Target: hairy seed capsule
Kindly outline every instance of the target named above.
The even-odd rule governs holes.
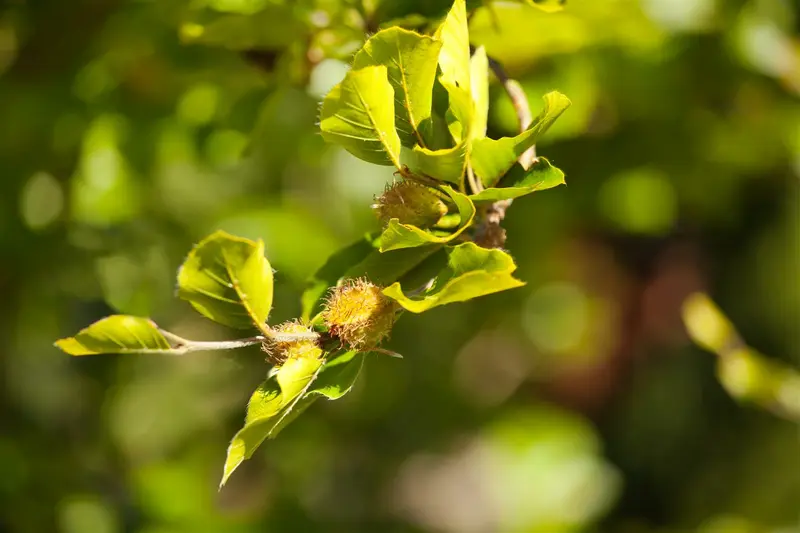
[[[395,319],[395,304],[381,293],[381,288],[363,279],[349,281],[342,285],[333,289],[329,297],[323,314],[323,318],[331,334],[353,349],[365,351],[375,348],[385,338],[389,335]]]
[[[381,221],[386,224],[393,218],[397,218],[401,223],[413,225],[422,228],[426,228],[432,226],[443,216],[447,213],[447,208],[443,201],[429,188],[415,182],[404,180],[388,185],[382,195],[377,198],[373,208]]]
[[[288,321],[272,329],[276,337],[263,341],[262,348],[268,355],[268,360],[278,366],[291,359],[310,358],[320,359],[324,353],[316,341],[308,338],[302,339],[290,339],[292,335],[308,335],[313,334],[313,329],[297,321]]]

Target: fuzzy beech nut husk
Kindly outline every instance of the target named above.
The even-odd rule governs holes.
[[[310,358],[320,359],[323,355],[323,351],[318,344],[316,340],[307,339],[289,340],[280,340],[282,335],[284,336],[294,334],[313,334],[312,328],[298,321],[289,321],[272,328],[277,337],[266,339],[262,344],[262,349],[267,355],[267,359],[274,365],[279,366],[291,359]]]
[[[426,186],[412,181],[404,180],[389,184],[382,195],[376,198],[373,208],[379,218],[384,225],[394,218],[398,219],[400,223],[413,225],[420,228],[426,228],[434,225],[448,212],[447,207],[439,196]]]
[[[332,290],[328,297],[322,317],[331,335],[339,339],[353,350],[366,351],[374,348],[389,335],[395,320],[396,304],[383,295],[382,288],[362,279],[348,281]]]

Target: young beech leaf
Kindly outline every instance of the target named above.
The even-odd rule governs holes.
[[[435,37],[443,42],[438,62],[442,72],[442,78],[448,82],[467,91],[470,91],[470,55],[468,26],[465,0],[456,0],[446,17],[435,33]]]
[[[401,142],[395,127],[394,108],[394,91],[387,77],[387,68],[382,64],[349,71],[342,82],[333,88],[323,101],[320,118],[320,127],[322,136],[326,141],[340,144],[351,153],[362,160],[379,165],[393,165],[400,170],[400,152]]]
[[[305,367],[301,365],[290,370],[281,378],[285,365],[273,376],[263,382],[252,395],[248,404],[245,425],[234,437],[229,447],[220,486],[224,485],[235,470],[245,459],[249,459],[264,440],[274,437],[318,398],[323,397],[333,400],[339,399],[350,391],[361,370],[365,356],[354,351],[346,351],[330,356],[321,369],[312,371],[313,365]],[[293,397],[290,388],[294,388],[297,392]],[[301,387],[297,388],[298,383],[304,383]]]
[[[444,236],[437,236],[428,229],[421,229],[415,226],[401,223],[396,218],[391,220],[381,235],[380,251],[384,252],[433,244],[443,244],[451,241],[459,235],[471,224],[475,214],[475,207],[468,197],[447,186],[441,186],[456,206],[461,221],[455,231]]]
[[[475,139],[470,156],[470,161],[475,172],[485,186],[490,187],[494,186],[500,179],[514,164],[522,153],[534,145],[556,120],[571,104],[570,100],[562,94],[554,91],[544,95],[544,109],[534,120],[530,128],[524,132],[514,137],[505,137],[496,140],[488,138]]]
[[[386,296],[395,300],[405,309],[414,313],[421,313],[435,307],[451,303],[464,301],[524,285],[524,283],[514,278],[512,274],[516,267],[511,256],[501,250],[482,248],[473,243],[465,243],[448,250],[448,265],[437,278],[433,286],[419,298],[410,298],[404,294],[400,283],[395,283],[382,291]]]
[[[484,47],[482,45],[476,49],[470,60],[471,93],[474,104],[474,113],[471,134],[472,138],[482,138],[486,136],[487,128],[489,105],[489,69],[487,53]]]
[[[273,272],[264,254],[264,243],[260,240],[256,242],[218,231],[197,244],[189,254],[178,273],[178,297],[188,301],[199,312],[212,320],[231,327],[244,329],[255,326],[263,331],[271,308],[273,296]]]
[[[99,354],[126,353],[170,353],[172,347],[153,322],[148,319],[124,315],[113,315],[95,322],[72,337],[57,340],[55,345],[66,353],[76,356]]]
[[[515,163],[511,170],[501,179],[496,188],[489,188],[469,197],[474,202],[492,202],[517,198],[537,191],[549,189],[565,183],[564,174],[561,170],[551,164],[547,159],[541,157],[526,171],[519,163]]]
[[[430,37],[400,28],[396,27],[380,31],[368,40],[354,58],[353,69],[357,70],[364,67],[382,65],[386,67],[389,81],[394,91],[395,105],[395,125],[401,141],[404,146],[412,147],[416,144],[427,146],[426,140],[431,134],[431,121],[432,91],[437,68],[437,59],[442,43]]]
[[[311,380],[323,362],[321,359],[314,357],[302,357],[288,360],[281,366],[276,375],[276,378],[282,392],[282,397],[284,404],[287,404],[299,394],[301,393]]]
[[[454,147],[437,150],[431,150],[416,145],[412,150],[402,149],[402,163],[410,169],[415,174],[428,176],[439,180],[448,182],[460,187],[462,183],[470,147],[470,138],[474,112],[474,104],[468,91],[453,84],[442,77],[439,81],[448,94],[449,102],[448,113],[448,127],[451,134],[457,143]]]

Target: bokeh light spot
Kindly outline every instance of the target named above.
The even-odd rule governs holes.
[[[644,168],[616,175],[604,183],[599,194],[600,209],[607,218],[623,230],[633,233],[653,234],[657,235],[667,233],[674,226],[677,216],[677,198],[673,186],[665,176],[654,170]]]
[[[184,122],[190,125],[200,126],[209,123],[214,117],[217,111],[220,95],[219,88],[211,84],[205,83],[200,83],[187,90],[178,102],[177,111],[178,117]]]
[[[64,195],[60,183],[50,174],[43,172],[38,172],[29,179],[22,190],[20,202],[20,207],[22,218],[26,225],[33,230],[40,230],[52,224],[62,212],[64,205]]]

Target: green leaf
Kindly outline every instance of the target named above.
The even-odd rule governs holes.
[[[309,280],[301,297],[302,313],[302,319],[308,321],[319,308],[318,304],[329,288],[336,285],[347,270],[363,261],[370,253],[375,251],[375,236],[366,235],[365,237],[341,249],[330,256],[323,265]]]
[[[394,91],[387,77],[387,67],[379,65],[349,71],[342,82],[333,89],[325,98],[322,105],[320,125],[322,136],[326,141],[340,144],[352,154],[367,162],[382,165],[393,165],[400,170],[400,139],[395,128],[394,111]]]
[[[471,92],[474,103],[474,111],[472,123],[471,134],[472,138],[482,138],[486,136],[488,119],[489,103],[489,71],[488,58],[484,46],[479,46],[472,56],[471,61],[470,73],[471,77]]]
[[[277,372],[276,378],[281,390],[283,403],[287,404],[305,389],[323,363],[321,359],[310,357],[300,357],[287,360],[280,368]]]
[[[169,343],[151,320],[127,315],[113,315],[95,322],[72,337],[57,340],[55,345],[68,354],[76,356],[99,354],[128,353],[171,353],[171,347]]]
[[[546,158],[541,157],[526,171],[519,163],[515,163],[511,170],[501,179],[497,188],[489,188],[469,197],[474,202],[492,202],[517,198],[534,192],[544,190],[565,184],[564,173],[559,169],[551,164]]]
[[[457,142],[455,147],[437,150],[431,150],[417,146],[412,150],[402,150],[402,162],[413,174],[428,176],[443,181],[448,182],[460,187],[462,182],[469,153],[469,139],[474,113],[473,109],[474,105],[468,92],[442,79],[441,84],[447,91],[449,98],[449,104],[448,113],[451,117],[448,124],[451,134]]]
[[[506,137],[496,140],[487,138],[475,139],[470,156],[470,160],[474,171],[479,176],[486,187],[493,187],[498,181],[514,164],[523,153],[537,142],[540,137],[546,132],[555,121],[571,104],[570,100],[562,94],[557,92],[550,92],[543,97],[545,104],[543,111],[538,115],[529,129],[514,137]]]
[[[512,274],[516,267],[511,256],[501,250],[481,248],[473,243],[464,243],[448,251],[448,263],[432,287],[420,298],[410,298],[404,294],[399,282],[383,290],[384,295],[397,301],[403,308],[414,313],[421,313],[435,307],[451,303],[464,301],[524,285],[524,283],[514,278]]]
[[[400,28],[395,27],[380,31],[368,40],[354,58],[353,69],[357,70],[365,67],[382,65],[386,67],[389,81],[394,91],[395,107],[395,125],[402,144],[411,148],[416,144],[427,146],[425,139],[431,136],[432,91],[437,69],[437,60],[442,44],[433,38]]]
[[[455,231],[444,236],[436,236],[429,230],[424,230],[412,225],[400,223],[398,219],[391,219],[381,236],[380,252],[423,246],[434,243],[443,244],[451,241],[459,235],[471,224],[475,214],[475,207],[467,196],[458,192],[447,186],[441,187],[450,197],[457,208],[460,219],[459,225]]]
[[[181,267],[178,274],[178,296],[190,302],[197,311],[214,321],[231,327],[244,329],[255,326],[263,332],[266,328],[266,321],[272,306],[273,292],[273,275],[271,267],[264,255],[264,245],[261,240],[255,241],[233,236],[223,231],[217,231],[195,246]]]
[[[313,403],[318,397],[325,397],[331,400],[339,399],[350,391],[362,368],[364,355],[353,351],[346,351],[331,357],[320,370],[321,361],[317,359],[314,365],[308,359],[304,364],[301,359],[287,370],[288,362],[273,376],[264,381],[253,393],[248,404],[244,427],[235,435],[229,446],[220,487],[224,485],[236,469],[244,460],[249,459],[262,443],[269,438],[273,438],[285,427]]]
[[[324,396],[330,400],[339,399],[351,390],[362,369],[365,354],[350,350],[330,357],[307,393],[309,396],[314,395]]]
[[[470,55],[468,26],[465,0],[456,0],[445,19],[435,33],[435,37],[443,42],[438,62],[442,72],[442,78],[448,83],[468,91],[470,90]]]
[[[376,249],[372,252],[359,263],[353,266],[343,273],[341,279],[352,279],[362,277],[369,279],[373,284],[386,286],[396,281],[422,263],[428,256],[432,255],[441,248],[441,244],[432,244],[410,248],[406,248],[389,251],[382,253],[378,250],[381,246],[381,238],[375,241]]]

